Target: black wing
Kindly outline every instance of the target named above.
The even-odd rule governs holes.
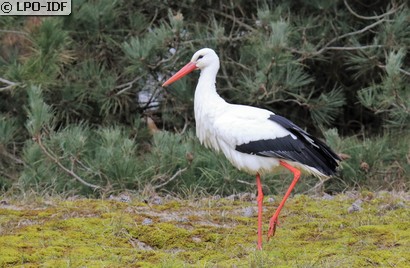
[[[245,144],[237,145],[235,149],[239,152],[267,157],[275,157],[286,160],[297,162],[315,168],[322,173],[328,176],[333,175],[336,171],[338,163],[341,159],[324,143],[299,127],[289,120],[279,115],[272,115],[267,119],[277,123],[286,129],[296,137],[296,139],[289,135],[283,137],[253,141]]]

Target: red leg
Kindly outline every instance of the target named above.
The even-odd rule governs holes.
[[[275,213],[270,220],[268,236],[268,239],[274,235],[275,234],[276,226],[278,223],[278,219],[280,212],[291,192],[295,186],[300,177],[301,173],[297,168],[295,168],[287,163],[282,161],[280,161],[280,165],[281,165],[291,171],[294,175],[293,181],[292,182],[284,196],[277,209]]]
[[[258,192],[257,198],[258,208],[258,234],[257,249],[260,250],[262,249],[262,219],[263,199],[263,194],[262,187],[260,179],[260,175],[258,172],[256,175],[257,190]]]

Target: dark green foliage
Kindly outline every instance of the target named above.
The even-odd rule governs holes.
[[[340,138],[335,129],[330,129],[324,133],[326,138],[330,145],[338,151],[342,151],[347,159],[341,163],[341,171],[338,177],[334,178],[327,182],[327,190],[339,192],[342,189],[348,189],[352,186],[363,189],[394,189],[399,191],[408,189],[410,167],[407,162],[409,155],[409,147],[408,142],[410,139],[409,133],[380,136],[369,138],[359,138],[355,136]]]
[[[203,47],[212,47],[218,52],[222,65],[217,81],[220,94],[230,102],[252,105],[269,109],[292,120],[318,136],[322,129],[326,139],[337,151],[350,157],[342,163],[343,169],[338,177],[325,183],[328,190],[338,191],[353,187],[408,189],[408,175],[410,107],[410,64],[408,52],[410,45],[410,11],[406,1],[283,1],[164,1],[79,1],[74,2],[71,16],[60,17],[0,17],[0,155],[0,188],[19,187],[24,190],[33,187],[41,191],[72,191],[87,194],[101,194],[122,190],[143,191],[149,188],[186,194],[206,192],[224,194],[252,189],[247,183],[252,177],[235,170],[221,155],[217,155],[199,145],[194,135],[193,98],[197,75],[191,75],[167,89],[160,88],[161,83],[190,59],[193,52]],[[282,191],[286,174],[265,178],[272,191]],[[151,135],[145,125],[145,117],[151,117],[162,131]],[[307,178],[305,188],[316,182]]]
[[[43,101],[41,92],[42,93],[40,88],[35,86],[31,86],[27,91],[28,95],[28,104],[27,113],[28,117],[26,123],[26,128],[32,137],[36,138],[42,134],[45,127],[47,132],[50,130],[51,126],[52,115],[50,107]]]

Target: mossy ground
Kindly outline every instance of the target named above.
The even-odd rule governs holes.
[[[208,198],[193,200],[162,199],[161,204],[144,203],[136,197],[127,202],[111,200],[80,199],[66,200],[57,199],[17,200],[4,199],[0,207],[0,267],[191,267],[410,267],[410,195],[386,193],[357,193],[353,194],[342,194],[327,198],[297,195],[289,199],[282,213],[276,234],[268,243],[265,238],[263,251],[256,251],[256,217],[245,215],[244,210],[255,207],[255,202],[229,199],[216,199]],[[265,197],[264,229],[265,233],[269,219],[277,204],[279,197],[272,203]],[[360,210],[348,213],[348,208],[357,200],[361,200]]]

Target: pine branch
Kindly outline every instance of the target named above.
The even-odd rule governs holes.
[[[19,34],[28,36],[29,34],[26,32],[21,31],[9,30],[0,30],[0,32],[7,33]]]
[[[344,34],[336,37],[331,40],[327,43],[319,50],[312,54],[315,56],[321,54],[329,48],[331,44],[341,39],[351,36],[364,33],[365,32],[386,21],[384,18],[382,19],[377,21],[359,30]]]
[[[58,165],[62,170],[75,179],[79,182],[86,186],[95,189],[93,190],[101,189],[101,186],[95,185],[87,182],[74,172],[74,171],[67,168],[60,162],[56,156],[55,156],[50,152],[48,150],[42,142],[41,136],[37,135],[34,139],[34,141],[38,144],[40,148],[45,154],[45,155]]]
[[[403,7],[404,5],[404,4],[396,8],[393,8],[388,11],[385,13],[380,15],[374,16],[369,16],[371,17],[365,16],[360,15],[357,13],[348,5],[347,0],[344,0],[344,3],[346,7],[349,11],[350,13],[358,18],[366,20],[380,19],[392,14],[393,14]]]
[[[375,48],[382,48],[386,46],[384,45],[363,45],[365,46],[348,47],[327,47],[326,50],[361,50]]]
[[[243,34],[245,35],[240,35],[235,37],[227,36],[229,37],[224,36],[214,37],[203,38],[193,39],[185,41],[183,41],[179,44],[186,45],[201,44],[207,41],[214,41],[227,42],[225,43],[240,41],[245,40],[250,37],[247,36],[249,35]]]
[[[405,70],[401,68],[399,68],[398,71],[408,76],[410,76],[410,72]],[[379,67],[385,70],[386,70],[386,65],[380,64],[376,66],[378,66]]]
[[[186,131],[188,127],[190,122],[189,122],[187,113],[185,111],[184,118],[184,125],[182,129],[182,130],[179,131],[178,129],[174,127],[174,130],[181,135],[183,135]]]
[[[233,88],[233,84],[231,82],[230,77],[227,72],[225,64],[222,64],[221,69],[223,73],[223,74],[226,78],[225,80],[227,83],[229,88],[231,89]],[[222,55],[224,55],[224,53],[221,53],[221,59],[222,63],[223,61]]]
[[[401,68],[399,68],[399,71],[404,74],[410,76],[410,72],[405,70]]]
[[[222,12],[214,9],[212,9],[212,12],[216,14],[220,15],[226,18],[230,19],[235,23],[236,23],[241,26],[247,29],[252,32],[256,31],[256,29],[249,25],[245,23],[238,20],[233,16]]]
[[[120,91],[115,94],[116,96],[117,94],[117,96],[122,94],[128,90],[132,88],[133,84],[139,80],[144,76],[142,75],[137,77],[136,78],[129,82],[116,86],[115,89],[121,89]]]
[[[0,154],[1,154],[12,160],[18,164],[26,166],[24,165],[26,165],[24,161],[14,155],[10,153],[1,145],[0,146]]]

